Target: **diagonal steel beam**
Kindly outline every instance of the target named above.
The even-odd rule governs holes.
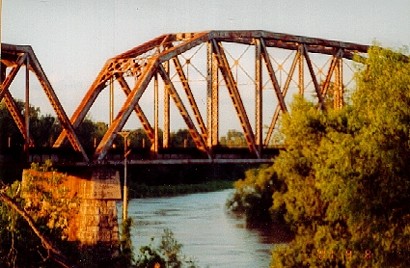
[[[206,141],[207,138],[207,130],[204,121],[200,112],[198,106],[194,97],[186,76],[184,72],[181,64],[178,58],[179,57],[174,57],[173,60],[176,70],[182,83],[183,87],[188,99],[190,105],[193,111],[195,117],[203,136]]]
[[[322,96],[326,96],[330,84],[331,78],[332,76],[339,59],[340,59],[343,54],[343,53],[342,49],[339,49],[337,53],[332,58],[331,63],[328,70],[325,81],[322,86],[321,88],[321,92]]]
[[[271,62],[269,56],[264,39],[260,39],[263,58],[266,64],[267,69],[272,83],[280,106],[282,111],[286,113],[287,109],[284,99],[284,98],[282,93]]]
[[[316,78],[316,74],[315,74],[311,60],[309,55],[308,50],[306,45],[303,45],[303,54],[306,60],[306,61],[311,77],[317,96],[319,104],[319,108],[323,110],[325,109],[325,105],[324,101],[320,88],[319,84]]]
[[[71,118],[71,122],[74,128],[78,127],[84,119],[91,108],[96,99],[103,89],[105,87],[103,78],[107,75],[108,71],[107,69],[110,65],[110,61],[108,61],[100,72],[97,78],[90,87],[80,104],[75,111]],[[57,148],[61,146],[65,140],[67,136],[67,131],[63,130],[55,142],[53,147]]]
[[[114,57],[110,59],[106,62],[96,78],[72,116],[71,121],[75,129],[79,126],[86,116],[98,96],[104,88],[106,81],[110,79],[115,73],[123,73],[126,68],[124,70],[124,65],[132,66],[126,60],[147,52],[156,47],[162,44],[164,41],[169,39],[170,35],[162,35],[139,46],[129,50]],[[59,136],[56,141],[53,147],[60,147],[66,139],[67,132],[63,131]]]
[[[299,61],[301,54],[301,49],[299,49],[296,53],[296,54],[292,62],[290,70],[287,78],[284,85],[282,93],[283,97],[285,97],[288,91],[290,84],[291,81],[295,71],[297,64]],[[281,106],[277,105],[270,125],[266,136],[264,142],[264,146],[267,147],[271,139],[273,132],[278,120],[280,111],[281,111]]]
[[[28,141],[30,147],[34,146],[34,142],[30,136],[28,134],[26,130],[26,124],[24,119],[18,106],[14,100],[11,94],[8,90],[5,90],[4,95],[4,99],[6,106],[9,111],[25,141]]]
[[[53,89],[34,52],[30,46],[28,54],[30,61],[30,66],[33,71],[37,77],[57,116],[62,127],[66,130],[68,138],[75,151],[82,153],[81,154],[83,158],[87,163],[89,161],[88,157],[79,140],[70,121],[61,104]]]
[[[5,90],[6,92],[13,81],[21,67],[24,63],[26,61],[27,55],[25,52],[24,54],[20,55],[17,60],[16,62],[16,66],[12,69],[6,78],[2,83],[2,87],[0,90],[0,102],[3,98],[5,93]]]
[[[244,135],[248,145],[248,147],[252,153],[254,153],[259,159],[261,156],[256,145],[254,135],[245,109],[241,98],[239,92],[237,85],[232,73],[227,59],[222,47],[221,43],[216,41],[213,39],[212,41],[217,57],[218,64],[227,86],[228,90],[241,124],[244,131]]]
[[[134,110],[142,125],[147,135],[150,140],[151,144],[154,144],[154,131],[140,105],[137,103],[134,108]],[[127,97],[131,92],[131,90],[128,84],[122,75],[117,75],[117,79],[122,89],[126,95]]]
[[[139,78],[134,87],[126,99],[122,107],[113,122],[110,126],[102,139],[96,149],[94,156],[99,162],[104,159],[115,138],[117,134],[123,127],[128,119],[134,108],[145,91],[156,69],[157,62],[156,58],[149,60],[146,68]]]
[[[172,82],[164,68],[161,63],[160,65],[159,63],[158,70],[161,76],[164,81],[168,86],[168,88],[170,95],[173,99],[188,128],[188,130],[194,142],[198,149],[206,153],[209,159],[212,158],[208,148],[207,148],[204,140],[197,130],[186,108],[183,103]]]

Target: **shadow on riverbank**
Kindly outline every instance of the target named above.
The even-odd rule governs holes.
[[[212,181],[204,182],[196,184],[172,184],[157,185],[135,184],[131,186],[133,187],[129,189],[129,197],[132,198],[162,197],[167,197],[181,195],[196,193],[211,192],[227,189],[233,189],[233,181],[220,180],[218,181]]]

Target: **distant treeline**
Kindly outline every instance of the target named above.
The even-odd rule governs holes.
[[[44,115],[41,114],[40,108],[36,107],[30,106],[30,122],[29,127],[30,131],[30,135],[33,139],[36,147],[52,147],[55,141],[62,130],[62,126],[56,117],[50,114]],[[24,140],[8,110],[6,105],[3,100],[0,104],[0,154],[5,153],[10,147],[15,152],[22,149],[24,145]],[[95,122],[90,118],[86,118],[75,130],[80,141],[87,153],[92,153],[104,135],[108,128],[108,124],[103,122]],[[196,147],[187,129],[180,129],[170,133],[170,142],[169,147],[174,148],[189,148]],[[129,147],[133,148],[151,148],[151,143],[142,127],[137,129],[132,130],[128,139]],[[231,147],[246,147],[246,141],[242,132],[235,130],[229,130],[226,134],[220,138],[220,145]],[[123,148],[123,137],[117,136],[114,142],[114,147]],[[23,114],[25,105],[23,101],[17,99],[16,103]],[[159,143],[162,144],[162,131],[160,128],[159,133]]]

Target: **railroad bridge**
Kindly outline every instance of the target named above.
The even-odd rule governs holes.
[[[300,94],[316,102],[318,109],[325,109],[331,105],[337,108],[343,107],[346,90],[352,82],[353,74],[352,62],[355,55],[364,56],[369,46],[345,42],[263,31],[208,31],[206,32],[167,34],[157,37],[109,59],[86,91],[76,89],[75,94],[84,94],[83,99],[69,119],[32,48],[26,45],[2,44],[0,100],[4,101],[25,142],[25,150],[33,152],[30,159],[43,158],[61,159],[56,150],[66,144],[79,156],[73,165],[97,165],[103,163],[116,163],[123,157],[112,153],[112,147],[131,119],[138,122],[149,140],[150,148],[138,152],[138,148],[130,148],[124,151],[130,164],[157,163],[161,164],[196,163],[257,163],[270,162],[280,146],[280,140],[276,139],[281,115],[287,112],[294,95]],[[62,131],[53,144],[53,149],[40,148],[30,133],[29,107],[30,103],[30,72],[35,74],[62,127]],[[77,130],[103,91],[108,91],[107,120],[108,126],[104,136],[96,141],[93,153],[86,152],[78,137]],[[188,150],[172,150],[170,140],[174,121],[183,122],[195,147]],[[221,129],[233,129],[238,126],[246,145],[240,149],[221,145]],[[21,110],[12,96],[11,85],[19,72],[25,72],[25,108]],[[121,105],[114,99],[118,90],[124,93]]]
[[[5,44],[1,45],[0,95],[24,140],[24,148],[29,161],[42,161],[51,157],[56,166],[68,165],[71,171],[65,182],[73,195],[81,199],[77,214],[69,219],[73,231],[71,240],[94,248],[94,253],[104,259],[116,254],[119,244],[116,200],[123,198],[123,219],[127,218],[127,164],[254,164],[270,162],[281,146],[280,139],[276,139],[281,115],[289,111],[289,104],[295,94],[300,94],[316,102],[318,109],[327,109],[331,104],[336,109],[343,106],[347,88],[353,79],[351,63],[354,55],[364,56],[369,46],[343,42],[261,31],[210,31],[210,32],[165,34],[107,60],[71,117],[67,115],[31,46]],[[53,142],[53,148],[43,148],[30,132],[30,73],[35,75],[54,111],[63,130]],[[95,145],[89,153],[80,141],[78,132],[80,126],[104,90],[109,92],[107,126],[103,136],[95,139]],[[136,118],[149,141],[150,147],[127,148],[127,136],[131,132],[124,130],[131,119]],[[179,121],[184,124],[193,146],[189,148],[172,148],[171,131]],[[242,148],[231,148],[222,143],[221,129],[232,129],[239,128],[245,144]],[[12,85],[19,71],[23,72],[24,108],[12,96],[13,89]],[[119,138],[123,138],[123,154],[112,149]],[[123,161],[124,170],[122,196],[118,166]],[[37,175],[26,169],[23,173],[23,181]],[[123,101],[118,105],[117,91],[123,92]],[[49,178],[57,174],[53,172],[43,172],[41,176]],[[8,153],[0,151],[0,158]],[[82,94],[81,89],[76,89],[76,94]],[[74,158],[66,157],[73,154]]]

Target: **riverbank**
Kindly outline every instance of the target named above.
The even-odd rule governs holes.
[[[215,180],[194,184],[174,184],[172,185],[168,184],[158,185],[154,185],[138,184],[130,185],[129,192],[129,198],[136,198],[159,197],[166,197],[197,193],[201,193],[212,192],[233,188],[233,181],[229,180]]]

